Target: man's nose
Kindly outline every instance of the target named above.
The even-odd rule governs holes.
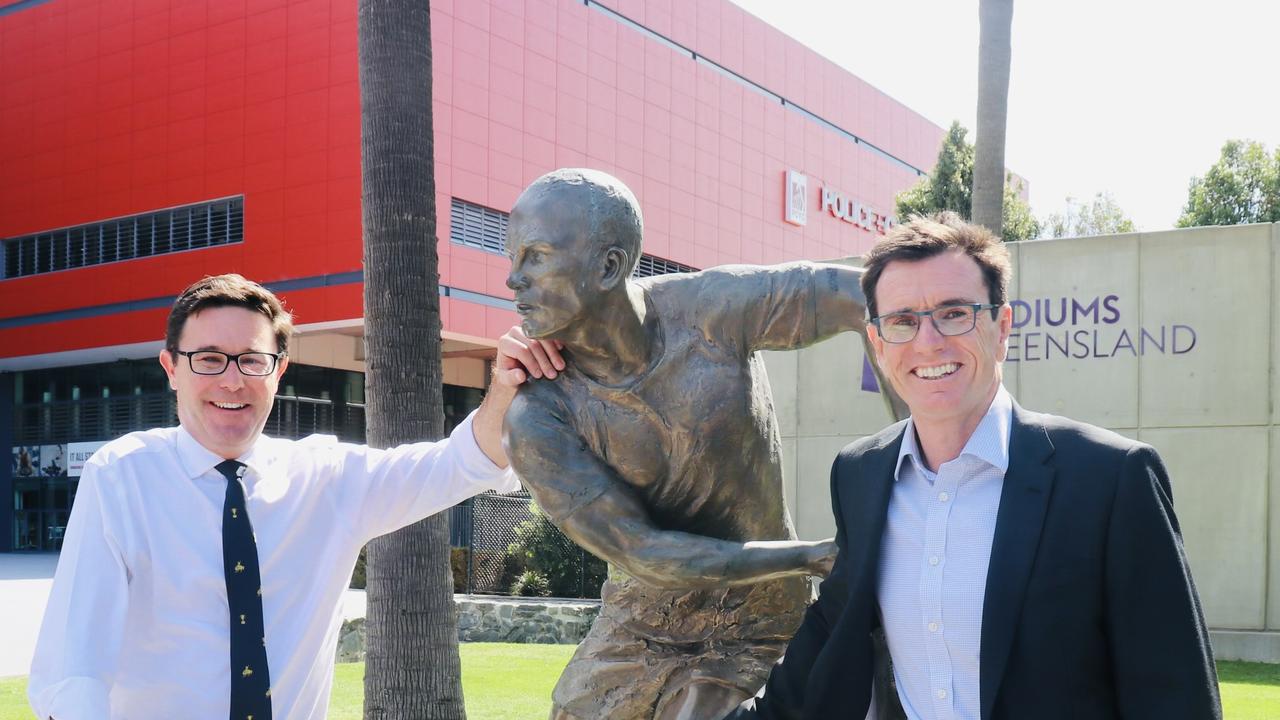
[[[912,341],[924,348],[933,348],[941,346],[945,341],[945,336],[938,329],[932,316],[924,316],[921,319],[916,336]]]
[[[523,273],[513,270],[508,276],[506,283],[507,287],[514,291],[522,290],[528,288],[528,282],[527,278]]]
[[[220,385],[225,388],[230,389],[238,389],[244,385],[244,377],[240,370],[237,361],[230,361],[220,377]]]

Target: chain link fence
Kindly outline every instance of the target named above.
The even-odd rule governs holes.
[[[453,572],[456,591],[477,594],[541,596],[569,598],[598,598],[607,570],[606,564],[581,548],[566,536],[524,495],[500,495],[484,493],[453,509]]]

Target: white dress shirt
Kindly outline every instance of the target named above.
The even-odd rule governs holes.
[[[940,466],[935,474],[926,467],[912,421],[908,420],[899,456],[880,553],[878,599],[900,699],[910,720],[976,720],[980,717],[979,678],[980,642],[986,579],[1004,477],[1009,464],[1009,443],[1012,420],[1012,400],[1002,386],[958,457]]]
[[[172,428],[133,433],[105,445],[84,466],[30,673],[28,695],[39,719],[76,720],[225,719],[230,711],[229,618],[221,544],[221,521],[227,480],[214,468],[222,459],[203,447],[183,428]],[[494,465],[474,441],[470,416],[446,440],[382,450],[342,443],[327,435],[293,441],[263,437],[240,459],[248,468],[242,480],[258,548],[273,714],[278,720],[320,719],[326,715],[341,619],[340,603],[361,547],[371,538],[398,529],[485,490],[510,491],[519,488],[515,475]]]

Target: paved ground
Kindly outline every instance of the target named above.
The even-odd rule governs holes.
[[[58,555],[45,553],[0,553],[0,639],[0,677],[28,674],[40,624],[51,586]],[[363,590],[349,590],[344,599],[343,618],[363,617],[365,610],[365,595]]]
[[[48,596],[57,560],[56,554],[0,553],[0,638],[5,638],[0,644],[0,676],[27,675],[40,623]]]

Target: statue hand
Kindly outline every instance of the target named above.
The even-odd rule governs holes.
[[[808,560],[807,567],[810,574],[819,577],[825,577],[830,574],[838,551],[838,547],[833,539],[826,540],[812,543],[808,549]]]

